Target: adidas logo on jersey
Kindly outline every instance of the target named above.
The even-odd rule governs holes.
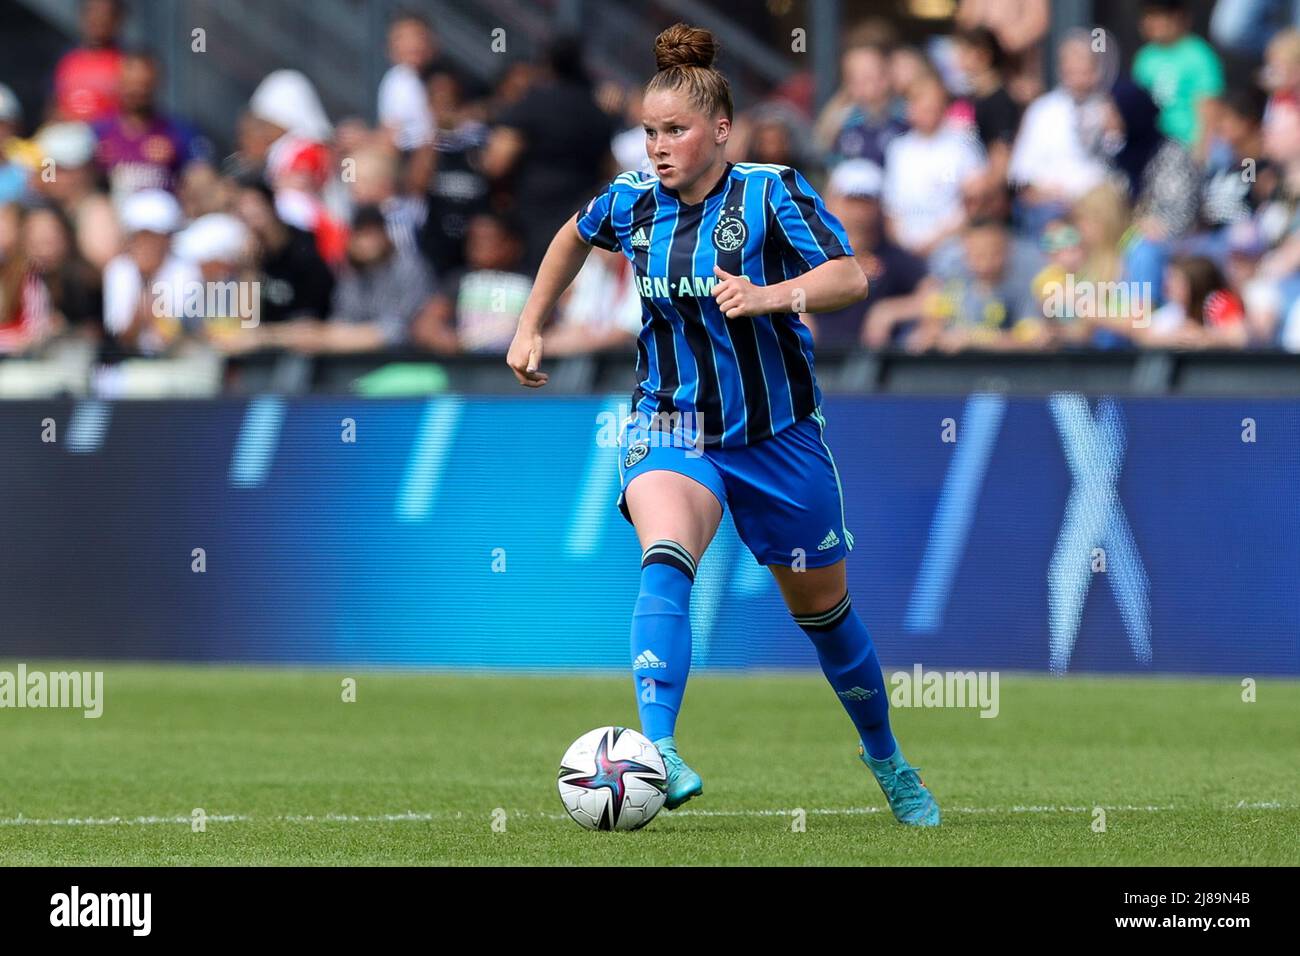
[[[832,529],[818,546],[818,551],[823,551],[833,547],[839,544],[840,540]]]
[[[667,668],[667,664],[659,659],[651,651],[647,650],[636,656],[634,663],[634,670]]]
[[[869,700],[876,692],[874,689],[870,690],[859,687],[854,687],[848,690],[837,692],[837,695],[846,700],[859,701]]]
[[[649,248],[650,242],[645,233],[644,228],[638,228],[631,241],[632,248]]]

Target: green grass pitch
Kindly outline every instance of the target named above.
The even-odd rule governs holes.
[[[634,833],[587,833],[565,817],[554,785],[559,757],[580,732],[613,722],[637,727],[632,684],[628,677],[518,676],[81,664],[105,672],[104,713],[98,720],[62,710],[0,710],[0,858],[5,865],[352,864],[472,865],[559,864],[864,864],[1296,865],[1300,858],[1300,761],[1296,760],[1300,683],[1260,678],[1257,703],[1244,703],[1237,679],[1144,679],[1002,675],[999,717],[982,720],[974,710],[894,709],[895,732],[943,806],[943,826],[923,832],[896,825],[857,753],[851,725],[819,675],[692,676],[678,735],[683,754],[704,777],[705,795]],[[344,676],[357,678],[357,702],[341,701]],[[189,822],[195,807],[207,813],[206,831],[194,832]],[[1094,807],[1106,808],[1105,832],[1094,832]],[[796,832],[792,809],[806,810],[806,830]],[[28,662],[28,670],[62,667]]]

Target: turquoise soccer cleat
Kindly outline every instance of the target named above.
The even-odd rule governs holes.
[[[911,826],[938,826],[940,822],[940,809],[932,794],[925,786],[919,774],[919,768],[912,767],[901,754],[901,749],[897,748],[891,757],[877,761],[866,754],[864,746],[859,745],[859,756],[871,771],[879,784],[896,819],[901,823]]]
[[[703,786],[701,776],[687,765],[678,754],[674,737],[668,736],[653,742],[662,756],[665,764],[667,779],[666,799],[664,805],[665,809],[674,810],[692,798],[702,794]]]

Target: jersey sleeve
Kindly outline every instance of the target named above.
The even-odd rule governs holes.
[[[785,168],[773,182],[768,199],[768,239],[792,254],[792,262],[806,264],[806,271],[837,257],[854,255],[848,237],[838,219],[827,210],[822,199],[801,174],[791,168]]]
[[[614,228],[612,217],[615,193],[612,181],[605,191],[590,200],[584,208],[577,213],[576,225],[581,238],[588,243],[613,252],[621,251],[619,240]]]

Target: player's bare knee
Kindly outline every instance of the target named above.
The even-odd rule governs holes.
[[[845,597],[847,587],[843,561],[828,567],[797,571],[790,567],[773,566],[772,571],[777,580],[785,602],[790,612],[797,615],[817,614],[832,608]]]

